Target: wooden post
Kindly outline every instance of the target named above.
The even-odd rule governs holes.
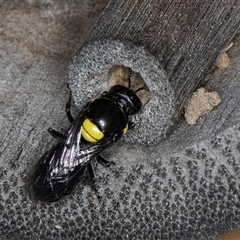
[[[231,1],[215,0],[211,1],[205,0],[192,1],[188,0],[160,1],[162,0],[137,0],[131,1],[111,0],[105,9],[82,46],[74,57],[69,69],[69,83],[76,106],[81,108],[84,103],[108,88],[109,80],[108,72],[114,65],[122,65],[130,68],[135,72],[140,74],[150,91],[150,100],[147,104],[142,114],[138,115],[135,121],[137,125],[135,130],[128,134],[128,140],[144,143],[157,143],[170,129],[181,113],[186,99],[213,68],[218,57],[223,52],[239,29],[240,23],[240,2],[236,0]]]

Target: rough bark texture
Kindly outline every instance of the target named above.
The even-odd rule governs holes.
[[[105,151],[103,156],[116,164],[106,168],[94,164],[96,179],[102,199],[98,201],[94,197],[86,175],[72,194],[55,203],[49,204],[34,203],[29,200],[26,189],[31,170],[42,154],[55,143],[47,131],[48,126],[63,132],[69,125],[64,108],[68,98],[67,81],[67,72],[71,57],[83,42],[107,2],[101,0],[58,1],[7,1],[0,3],[0,126],[0,239],[62,239],[158,239],[211,240],[219,234],[234,229],[240,228],[239,184],[240,180],[240,96],[240,36],[235,37],[233,46],[228,52],[232,62],[226,70],[216,69],[204,86],[209,91],[217,91],[222,99],[221,104],[209,114],[201,118],[196,125],[190,127],[182,118],[175,130],[168,138],[156,145],[133,144],[122,141],[115,146]],[[87,101],[96,89],[89,87],[84,88],[89,95],[82,100]],[[226,3],[226,9],[234,2],[230,1]],[[89,73],[94,68],[89,65]],[[240,6],[236,5],[234,12]]]
[[[151,143],[158,143],[172,126],[181,113],[185,100],[212,69],[219,55],[228,45],[238,29],[240,22],[240,4],[238,0],[226,2],[221,0],[203,1],[177,0],[173,1],[147,0],[122,1],[110,1],[74,59],[70,69],[70,85],[76,105],[80,109],[84,102],[90,98],[88,88],[92,90],[93,96],[106,89],[108,83],[107,72],[114,65],[124,65],[131,68],[142,76],[151,92],[151,98],[143,113],[136,118],[137,130],[128,135],[128,140],[132,142]]]

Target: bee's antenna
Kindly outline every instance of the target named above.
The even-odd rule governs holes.
[[[128,68],[129,71],[128,76],[128,87],[130,90],[131,84],[131,76],[132,72],[131,68]]]
[[[144,89],[146,85],[146,83],[144,86],[137,89],[134,93],[137,93],[139,91],[144,90]]]

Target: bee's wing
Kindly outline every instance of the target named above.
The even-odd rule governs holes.
[[[65,134],[66,138],[59,141],[58,143],[42,156],[36,166],[30,182],[29,189],[29,196],[34,200],[40,200],[53,201],[58,199],[67,189],[69,183],[75,175],[82,171],[81,171],[94,155],[94,153],[90,151],[89,154],[85,154],[83,157],[79,158],[79,152],[81,152],[81,146],[80,142],[81,136],[81,129],[83,114],[81,113],[74,122],[69,128]]]
[[[29,186],[29,195],[31,199],[35,200],[54,201],[59,199],[68,189],[70,183],[77,175],[82,174],[87,163],[105,149],[112,145],[121,137],[122,133],[117,133],[112,135],[107,138],[96,143],[89,143],[81,142],[81,128],[84,116],[81,112],[77,118],[69,128],[66,133],[66,138],[60,141],[51,149],[41,157],[36,167]]]

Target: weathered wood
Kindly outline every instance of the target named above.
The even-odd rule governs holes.
[[[105,9],[84,43],[74,58],[69,71],[69,81],[75,103],[80,108],[89,98],[89,91],[93,96],[107,88],[108,82],[107,72],[113,65],[123,65],[131,68],[142,76],[151,92],[151,98],[143,114],[139,116],[136,131],[130,134],[130,140],[135,141],[156,143],[166,134],[180,114],[185,100],[212,69],[219,55],[227,46],[239,28],[240,22],[240,1],[221,1],[223,0],[203,1],[178,0],[172,1],[149,0],[121,1],[111,0]]]
[[[68,98],[68,91],[66,87],[67,71],[70,57],[84,40],[101,8],[103,0],[68,1],[41,0],[43,1],[2,1],[0,9],[1,14],[0,61],[0,123],[1,127],[0,138],[0,185],[1,197],[0,226],[2,239],[46,239],[90,239],[96,239],[100,237],[104,239],[180,239],[189,240],[196,239],[213,240],[215,235],[240,227],[239,189],[240,176],[239,171],[240,131],[240,36],[234,39],[234,45],[228,52],[232,62],[227,69],[215,71],[211,80],[204,84],[205,89],[218,91],[223,101],[213,112],[199,120],[195,127],[189,127],[184,121],[177,125],[177,129],[169,138],[155,146],[147,145],[119,143],[104,153],[107,159],[117,164],[107,169],[97,165],[95,169],[97,183],[102,197],[101,202],[93,199],[91,190],[85,179],[76,188],[73,194],[65,197],[62,201],[48,205],[33,203],[29,200],[25,189],[32,168],[43,153],[54,144],[54,140],[47,132],[48,126],[64,132],[69,125],[65,115],[64,106]],[[91,85],[86,91],[92,91]],[[96,79],[88,78],[95,83]]]

